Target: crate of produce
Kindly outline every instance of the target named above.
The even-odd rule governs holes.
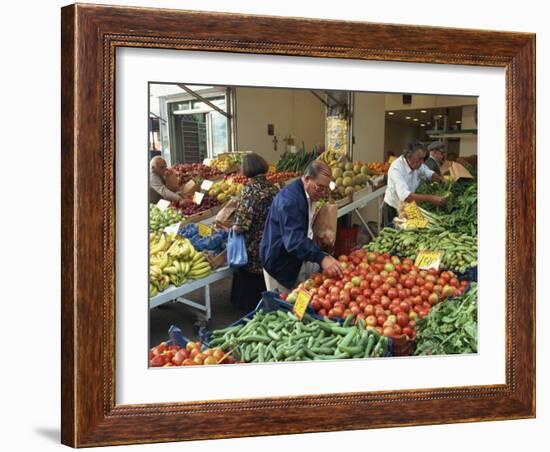
[[[301,321],[283,307],[276,298],[262,300],[262,305],[238,322],[226,328],[212,332],[209,347],[219,347],[232,353],[243,362],[250,363],[314,360],[359,359],[390,356],[391,339],[378,333],[374,328],[367,329],[363,321],[353,325],[350,318],[342,325],[327,319],[317,319],[307,316]]]
[[[206,257],[212,268],[213,269],[215,269],[227,266],[227,249],[225,249],[217,254],[215,252],[211,251],[206,251],[205,253]]]
[[[189,216],[184,219],[180,224],[181,226],[186,225],[192,223],[198,223],[214,216],[221,210],[223,206],[219,205],[215,205],[217,206],[212,207]]]
[[[357,236],[359,231],[359,227],[338,227],[336,236],[335,247],[335,256],[345,255],[349,254],[352,250],[356,248],[357,244]]]
[[[191,243],[196,250],[204,253],[213,270],[214,269],[227,265],[227,256],[226,249],[228,233],[223,229],[212,229],[207,226],[207,231],[211,233],[208,235],[201,235],[201,223],[189,223],[191,224],[182,225],[178,231],[178,234],[190,240]]]
[[[391,337],[391,352],[392,356],[412,356],[415,350],[416,346],[416,341],[403,334],[404,335],[395,336]]]
[[[194,365],[233,364],[237,361],[230,353],[226,353],[220,349],[210,349],[203,343],[199,341],[193,341],[184,336],[180,328],[172,324],[168,331],[169,339],[150,349],[149,354],[149,366],[153,368],[164,367],[176,367]]]
[[[229,328],[234,327],[246,322],[246,319],[252,319],[257,312],[261,310],[265,312],[272,312],[277,310],[281,310],[287,312],[292,312],[293,308],[293,305],[281,299],[279,293],[276,289],[275,291],[266,291],[262,293],[262,297],[255,309],[250,312],[232,324],[227,327]],[[199,336],[204,344],[209,344],[213,333],[204,328],[199,329]],[[311,307],[307,307],[306,313],[312,317],[320,320],[320,318]]]
[[[469,281],[473,282],[477,282],[477,276],[478,278],[477,272],[478,266],[468,268],[464,273],[459,274],[459,279],[466,279]]]

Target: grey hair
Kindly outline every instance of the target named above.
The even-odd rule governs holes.
[[[331,178],[331,171],[327,164],[319,160],[314,160],[308,164],[304,172],[304,176],[314,179],[321,175],[327,176],[327,177]]]
[[[419,141],[415,140],[409,143],[408,143],[403,152],[403,156],[408,157],[412,156],[416,151],[420,149],[421,150],[426,154],[426,149],[424,145]]]

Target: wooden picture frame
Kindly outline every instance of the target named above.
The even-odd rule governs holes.
[[[75,447],[188,440],[492,420],[535,417],[535,34],[304,19],[76,4],[62,8],[62,394],[62,443]],[[119,46],[335,58],[502,67],[506,69],[506,384],[499,385],[355,393],[311,396],[119,406],[115,404],[115,170],[115,51]]]

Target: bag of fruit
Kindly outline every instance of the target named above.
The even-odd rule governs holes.
[[[328,203],[324,203],[316,215],[313,225],[313,240],[324,250],[330,252],[334,247],[336,238],[337,224],[337,214],[338,208],[336,204]]]

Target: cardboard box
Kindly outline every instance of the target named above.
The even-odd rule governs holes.
[[[216,255],[212,252],[211,251],[207,251],[205,252],[206,258],[214,270],[218,268],[227,266],[227,250],[225,249],[220,253]]]
[[[449,174],[453,180],[457,180],[461,178],[473,179],[472,175],[464,166],[457,162],[447,161],[443,163],[441,169],[441,173],[444,174],[449,173]]]

